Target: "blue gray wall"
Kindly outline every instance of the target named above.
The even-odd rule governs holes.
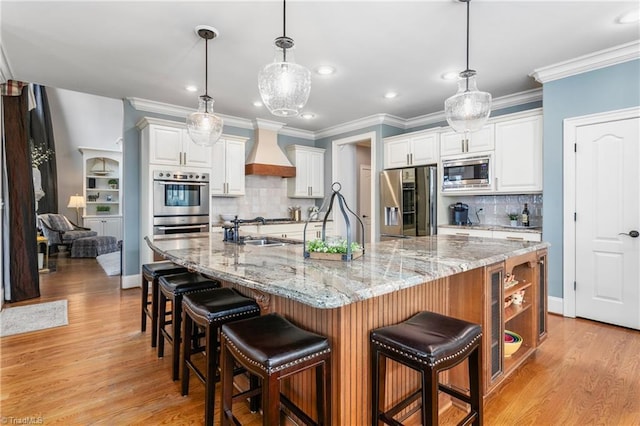
[[[546,83],[543,88],[544,148],[543,156],[544,172],[543,240],[550,242],[549,259],[549,295],[555,297],[563,297],[563,134],[563,119],[632,107],[640,105],[640,59]]]

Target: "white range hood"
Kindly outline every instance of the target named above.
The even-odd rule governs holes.
[[[277,133],[285,124],[266,120],[256,119],[255,134],[255,142],[246,162],[245,171],[245,175],[260,175],[286,177],[296,177],[296,168],[289,161],[287,157],[277,143]]]

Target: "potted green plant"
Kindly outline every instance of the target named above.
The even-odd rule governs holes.
[[[510,225],[514,227],[517,226],[518,214],[519,213],[508,213],[508,216],[510,220]]]
[[[109,187],[112,189],[117,189],[118,187],[118,180],[116,179],[109,179],[108,182]]]
[[[96,209],[97,214],[109,214],[111,207],[107,205],[98,205],[97,204]]]
[[[335,239],[327,241],[323,241],[322,239],[315,239],[307,242],[307,249],[310,258],[329,260],[342,260],[342,256],[347,253],[347,239]],[[362,248],[358,242],[352,242],[351,245],[352,258],[355,259],[362,256]]]

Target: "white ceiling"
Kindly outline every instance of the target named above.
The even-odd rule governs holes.
[[[209,44],[209,94],[213,96],[217,113],[251,119],[260,118],[286,122],[288,127],[316,131],[382,112],[407,119],[443,110],[444,99],[455,93],[457,83],[439,78],[445,72],[465,69],[466,4],[455,0],[404,1],[287,1],[287,34],[296,41],[296,61],[311,69],[323,64],[333,65],[338,71],[331,78],[313,74],[311,96],[305,110],[317,114],[315,119],[272,117],[265,108],[255,108],[251,102],[258,100],[257,75],[261,67],[273,59],[272,41],[282,33],[282,1],[68,1],[1,1],[0,10],[2,47],[12,78],[49,86],[115,98],[136,97],[196,109],[198,97],[204,90],[204,43],[193,31],[198,24],[215,26],[221,35]],[[638,1],[500,1],[476,0],[471,3],[471,40],[470,67],[478,71],[478,86],[495,98],[540,87],[529,74],[535,69],[640,39],[640,24],[616,24],[617,17],[638,7]],[[386,100],[383,95],[389,89],[400,93],[396,99]],[[197,84],[200,90],[192,94],[183,88],[189,84]]]

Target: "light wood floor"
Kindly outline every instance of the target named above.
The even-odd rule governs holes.
[[[57,261],[57,272],[41,276],[41,299],[14,304],[19,305],[62,299],[68,299],[69,326],[0,338],[0,381],[1,389],[0,412],[2,424],[30,417],[45,424],[83,425],[166,424],[176,425],[203,424],[203,385],[193,378],[190,396],[180,396],[179,383],[170,380],[170,355],[160,360],[150,346],[149,333],[140,333],[139,289],[119,290],[119,277],[107,277],[94,259],[71,259],[61,256]],[[485,403],[485,425],[640,425],[640,332],[588,321],[550,316],[549,337],[534,357]],[[260,424],[260,418],[243,409],[240,420],[251,425]]]

